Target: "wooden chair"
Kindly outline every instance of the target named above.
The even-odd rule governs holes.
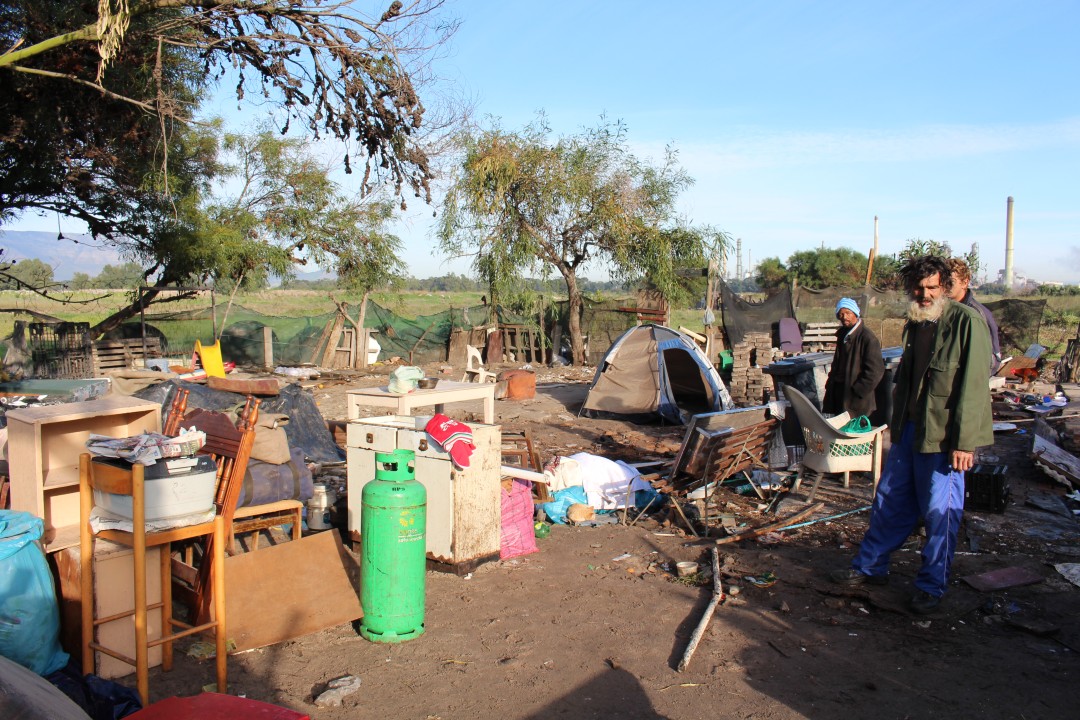
[[[167,436],[174,437],[178,435],[181,428],[183,417],[185,413],[190,390],[183,388],[178,388],[172,399],[164,420],[162,434]]]
[[[501,434],[501,453],[503,465],[515,466],[543,473],[543,467],[538,453],[534,447],[530,431],[526,429],[521,431],[512,431],[504,429]],[[533,484],[533,491],[537,502],[548,502],[552,499],[547,485],[537,482]]]
[[[883,438],[887,425],[878,426],[865,433],[847,433],[839,429],[851,419],[847,412],[826,419],[805,395],[790,385],[785,385],[784,394],[798,418],[804,435],[805,447],[796,488],[801,484],[803,468],[810,468],[821,473],[840,473],[843,477],[843,487],[849,487],[849,475],[851,471],[871,473],[874,494],[880,478],[883,452]],[[808,497],[808,503],[813,501],[820,479],[819,475],[815,479]]]
[[[224,566],[225,522],[220,512],[212,521],[155,532],[147,532],[145,518],[144,468],[138,464],[123,467],[93,460],[88,452],[80,455],[80,506],[82,649],[82,666],[86,673],[94,670],[94,652],[99,651],[135,667],[137,688],[144,704],[149,702],[148,677],[148,656],[150,647],[163,646],[162,667],[167,671],[172,669],[173,642],[179,638],[213,628],[216,642],[216,670],[218,692],[225,692],[227,647]],[[171,543],[200,537],[206,537],[212,550],[203,563],[212,582],[215,617],[210,621],[188,624],[173,617],[171,583]],[[93,569],[94,541],[98,537],[133,548],[135,606],[133,611],[103,618],[95,618]],[[106,530],[94,533],[90,525],[94,489],[103,492],[131,496],[133,510],[132,531]],[[95,629],[101,624],[133,615],[135,623],[135,659],[106,647],[95,640]],[[146,551],[148,547],[160,547],[161,567],[161,603],[147,605],[146,570]],[[162,608],[162,636],[152,640],[148,638],[147,610]]]
[[[187,414],[182,422],[185,427],[194,427],[206,433],[206,443],[200,451],[214,459],[217,467],[217,482],[215,494],[215,508],[223,520],[224,531],[221,543],[222,555],[227,548],[243,477],[254,441],[254,423],[258,413],[259,400],[249,397],[241,415],[239,427],[224,413],[197,409]],[[175,587],[178,597],[190,610],[195,622],[205,622],[210,616],[210,569],[204,558],[216,555],[218,543],[211,537],[201,549],[201,562],[195,567],[195,548],[189,545],[185,554],[185,561],[176,560],[172,564],[173,580],[181,580]]]
[[[466,345],[467,361],[465,372],[462,378],[462,382],[475,382],[479,383],[490,382],[496,382],[497,376],[484,368],[480,350],[473,346]]]
[[[285,500],[236,508],[236,504],[250,457],[251,445],[254,441],[253,433],[244,456],[239,458],[235,455],[239,450],[239,435],[228,427],[231,423],[224,414],[200,410],[185,415],[189,391],[180,387],[174,397],[166,420],[164,434],[176,435],[182,427],[191,427],[212,433],[216,444],[214,449],[203,448],[203,452],[212,455],[219,464],[219,474],[225,470],[223,464],[231,458],[232,466],[228,468],[228,478],[236,477],[236,487],[231,506],[231,514],[226,511],[227,553],[234,554],[237,534],[257,533],[249,549],[254,550],[258,549],[258,532],[280,526],[291,525],[291,538],[297,541],[301,536],[303,504],[298,500]],[[239,422],[253,427],[257,419],[259,401],[249,396]],[[208,445],[212,437],[208,434]]]

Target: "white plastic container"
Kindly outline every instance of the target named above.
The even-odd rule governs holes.
[[[210,456],[199,456],[164,459],[144,468],[145,504],[145,516],[147,521],[178,517],[194,513],[205,512],[213,508],[216,477],[216,465]],[[133,517],[131,496],[112,494],[94,490],[94,501],[97,506],[118,517],[129,519]]]

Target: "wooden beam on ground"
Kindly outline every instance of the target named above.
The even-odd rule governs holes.
[[[684,654],[677,667],[677,672],[685,672],[691,658],[702,638],[717,607],[724,600],[724,594],[722,589],[718,550],[714,546],[711,550],[711,561],[713,577],[713,590],[711,599],[692,635]]]
[[[775,531],[781,530],[789,526],[805,520],[823,508],[825,504],[819,502],[779,520],[733,535],[722,538],[693,541],[693,545],[708,544],[723,545],[762,536]]]

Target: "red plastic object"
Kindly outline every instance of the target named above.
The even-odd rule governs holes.
[[[309,720],[309,715],[260,701],[219,693],[203,693],[193,697],[174,697],[159,701],[129,716],[129,720]]]

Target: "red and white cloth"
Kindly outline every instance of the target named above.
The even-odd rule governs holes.
[[[472,439],[471,428],[465,424],[450,418],[442,414],[435,414],[426,425],[425,430],[451,457],[457,467],[463,469],[469,467],[470,457],[475,449]]]

